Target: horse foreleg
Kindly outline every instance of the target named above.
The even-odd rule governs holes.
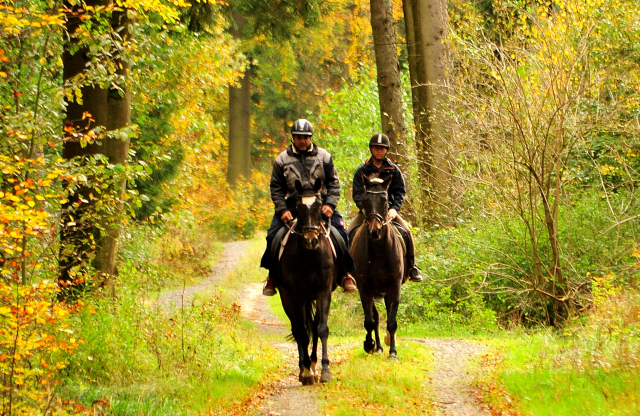
[[[374,300],[373,296],[369,294],[365,294],[361,288],[360,291],[360,296],[364,314],[364,327],[367,332],[363,347],[366,353],[373,353],[376,348],[376,341],[374,341],[371,335],[372,331],[376,331],[377,323],[374,317]]]
[[[320,382],[324,383],[332,380],[332,375],[329,369],[328,348],[328,336],[329,334],[328,321],[331,299],[331,293],[329,290],[326,294],[322,294],[318,297],[316,313],[316,317],[318,321],[317,331],[322,343],[322,360],[321,362],[322,366]]]
[[[309,338],[307,331],[305,329],[305,307],[294,302],[290,296],[281,290],[281,300],[286,313],[291,323],[291,332],[297,344],[299,357],[299,380],[304,385],[314,384],[315,380],[310,371],[311,360],[308,354]]]
[[[374,301],[372,305],[373,316],[375,324],[374,328],[375,340],[376,344],[375,351],[377,353],[382,353],[384,350],[382,346],[380,341],[379,330],[379,315]]]
[[[390,290],[385,297],[385,304],[387,311],[387,331],[389,350],[389,358],[393,359],[397,358],[397,353],[395,345],[395,336],[397,328],[397,313],[399,304],[400,296],[399,289],[395,294]],[[385,338],[385,342],[387,341]]]

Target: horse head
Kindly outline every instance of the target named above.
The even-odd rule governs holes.
[[[363,199],[363,213],[365,216],[369,234],[373,240],[379,240],[382,236],[382,229],[386,222],[388,210],[388,189],[392,178],[391,174],[381,178],[376,174],[369,176],[363,175],[364,189],[365,191]]]
[[[295,181],[295,186],[297,193],[297,211],[298,215],[297,219],[296,232],[304,237],[305,243],[307,248],[312,250],[317,248],[320,242],[321,233],[322,211],[321,213],[322,201],[320,191],[322,187],[322,180],[318,177],[313,185],[308,182],[304,184],[298,180]]]

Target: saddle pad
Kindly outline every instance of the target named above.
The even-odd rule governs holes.
[[[297,222],[297,218],[296,220],[295,218],[291,224],[290,228],[288,228],[289,231],[285,234],[283,239],[280,245],[278,260],[280,260],[287,242],[288,242],[289,236],[291,235],[294,228]]]

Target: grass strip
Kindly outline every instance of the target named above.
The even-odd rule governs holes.
[[[332,368],[334,381],[326,384],[317,394],[322,403],[322,409],[325,414],[340,416],[363,415],[413,415],[434,413],[428,383],[433,360],[433,355],[426,347],[417,343],[402,341],[407,346],[402,349],[400,360],[389,360],[385,355],[367,354],[360,348],[350,352],[350,357]]]

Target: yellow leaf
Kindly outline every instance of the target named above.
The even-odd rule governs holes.
[[[40,195],[36,195],[36,199],[42,201],[46,199],[44,197]]]
[[[29,201],[26,203],[30,206],[28,207],[33,207],[31,208],[35,207],[35,202],[31,201]]]
[[[64,204],[68,202],[68,200],[66,199],[62,199],[58,201],[60,202],[58,203]]]

